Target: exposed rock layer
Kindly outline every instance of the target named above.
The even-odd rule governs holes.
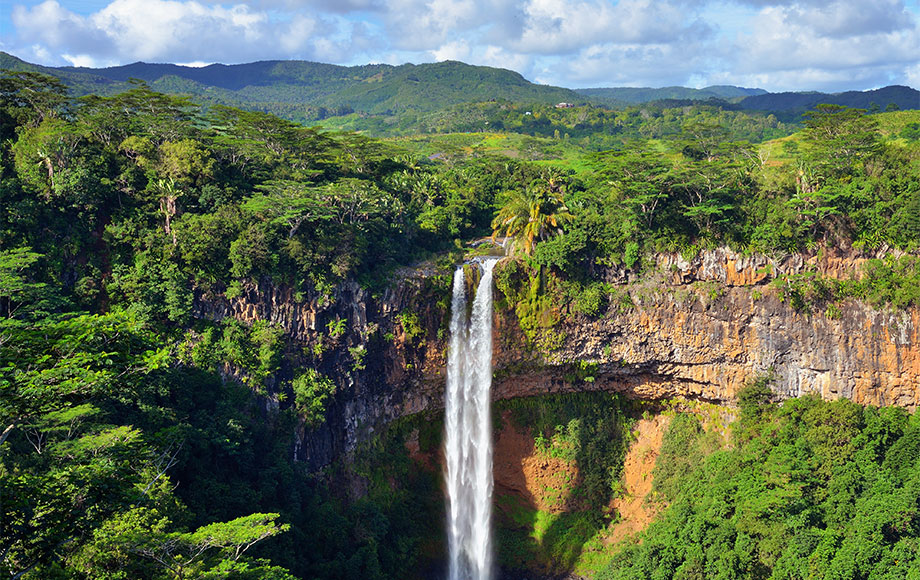
[[[658,276],[637,281],[631,271],[610,269],[604,277],[629,292],[633,306],[611,308],[599,317],[567,316],[553,330],[561,339],[559,348],[541,356],[528,347],[513,311],[496,311],[494,351],[496,378],[492,389],[495,399],[587,390],[612,390],[643,398],[682,396],[727,402],[754,376],[772,374],[774,390],[783,397],[815,393],[825,398],[846,397],[861,403],[915,408],[920,400],[920,309],[889,313],[847,300],[831,318],[822,313],[802,314],[780,301],[776,291],[764,284],[775,274],[814,271],[828,277],[845,278],[858,274],[860,262],[873,256],[825,252],[811,256],[744,256],[720,248],[687,260],[673,253],[657,256]],[[306,295],[297,300],[292,291],[267,284],[253,285],[232,300],[220,295],[201,295],[196,305],[198,317],[218,320],[229,315],[247,321],[266,319],[281,325],[295,344],[286,373],[293,374],[297,365],[312,366],[334,378],[340,387],[322,428],[309,434],[301,430],[296,456],[317,469],[350,448],[380,425],[403,415],[442,408],[449,275],[408,269],[393,288],[377,296],[353,284],[340,286],[332,296]],[[362,345],[368,350],[362,370],[349,350]],[[345,333],[336,337],[329,325],[344,319]]]

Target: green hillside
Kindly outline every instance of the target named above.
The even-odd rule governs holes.
[[[801,113],[823,102],[878,111],[894,108],[903,110],[920,108],[920,91],[898,85],[865,92],[854,91],[832,95],[821,93],[768,93],[761,89],[716,85],[700,89],[681,87],[647,88],[594,88],[573,90],[533,83],[514,71],[450,61],[425,64],[343,66],[303,61],[266,61],[232,65],[216,64],[202,67],[141,63],[98,69],[78,67],[46,67],[32,64],[0,51],[0,69],[38,72],[62,79],[75,97],[89,94],[111,96],[131,89],[130,79],[140,79],[158,92],[187,95],[202,105],[223,105],[266,112],[300,123],[313,124],[319,121],[337,129],[365,131],[377,135],[385,135],[494,129],[496,120],[508,127],[525,126],[517,132],[545,136],[597,132],[598,122],[584,122],[584,108],[566,115],[576,120],[559,123],[536,122],[536,109],[561,103],[620,109],[653,104],[661,110],[703,103],[719,108],[778,114],[779,121],[799,123]],[[528,110],[534,110],[535,119],[518,118]]]
[[[136,63],[123,66],[100,69],[65,67],[57,68],[32,65],[6,53],[0,53],[0,68],[19,71],[34,71],[58,77],[68,85],[77,97],[86,94],[112,95],[127,90],[129,79],[142,79],[157,91],[174,94],[186,94],[203,103],[215,103],[273,112],[294,120],[303,121],[354,111],[371,114],[405,111],[433,111],[460,103],[500,99],[538,103],[585,102],[585,98],[568,89],[539,85],[528,81],[518,73],[503,69],[475,66],[453,61],[416,65],[371,65],[348,67],[301,61],[268,61],[235,65],[216,64],[199,68],[165,64]]]
[[[851,91],[834,94],[815,92],[787,92],[750,96],[739,103],[742,108],[748,110],[802,112],[823,103],[873,110],[878,109],[884,110],[892,105],[896,109],[920,109],[920,92],[907,86],[890,86],[879,89],[866,91]]]
[[[721,85],[697,89],[675,86],[659,88],[632,88],[628,87],[616,88],[596,88],[578,89],[577,93],[590,98],[596,103],[614,106],[620,106],[626,104],[636,104],[669,99],[696,100],[703,101],[711,99],[724,99],[729,100],[742,99],[749,96],[767,94],[766,90]]]

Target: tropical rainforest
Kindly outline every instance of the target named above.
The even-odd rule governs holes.
[[[271,114],[157,91],[134,79],[119,93],[73,97],[63,81],[36,71],[0,72],[0,568],[9,579],[241,579],[438,577],[443,559],[443,500],[437,469],[420,469],[402,442],[411,435],[422,450],[436,455],[443,427],[436,413],[396,419],[346,456],[317,470],[291,458],[296,428],[317,429],[345,379],[325,362],[338,347],[351,377],[366,372],[375,341],[394,340],[381,332],[344,352],[342,319],[324,324],[324,342],[306,350],[272,322],[202,317],[201,302],[214,295],[233,297],[264,283],[290,288],[295,299],[336,300],[336,288],[348,282],[380,296],[404,268],[426,262],[445,279],[469,251],[467,242],[491,236],[509,239],[512,253],[495,277],[510,303],[522,305],[522,328],[534,338],[548,309],[595,316],[618,295],[602,272],[617,265],[640,275],[654,267],[648,257],[659,251],[694,252],[719,246],[772,255],[839,246],[877,252],[862,276],[845,281],[806,276],[777,279],[781,292],[802,312],[854,297],[881,309],[920,308],[920,110],[873,111],[821,103],[794,119],[707,102],[631,104],[622,108],[484,99],[388,121],[384,137],[370,137],[346,115],[312,128]],[[499,565],[510,571],[545,559],[547,577],[572,571],[592,532],[618,516],[599,507],[616,494],[631,427],[643,413],[666,407],[673,414],[653,476],[660,514],[637,541],[596,548],[589,572],[599,578],[920,579],[920,417],[905,410],[806,397],[777,402],[766,376],[751,378],[726,438],[706,430],[695,413],[666,402],[635,402],[613,394],[502,403],[516,425],[529,427],[542,450],[581,464],[580,511],[551,522],[543,553],[520,529],[538,516],[512,506],[499,534]],[[407,336],[424,332],[409,311],[400,320]],[[590,369],[572,361],[576,380],[590,380]]]

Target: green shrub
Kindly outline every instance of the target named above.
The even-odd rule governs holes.
[[[733,426],[759,435],[735,439],[732,447],[711,451],[695,417],[677,415],[668,429],[655,469],[655,485],[670,504],[641,536],[641,541],[624,545],[597,577],[602,580],[625,580],[637,578],[768,578],[789,580],[807,578],[909,578],[920,569],[920,518],[916,515],[920,499],[920,456],[915,415],[909,419],[902,409],[864,407],[844,399],[828,402],[814,396],[785,400],[780,407],[767,406],[768,394],[763,385],[753,384],[741,397],[747,417]]]
[[[290,383],[294,394],[294,404],[297,411],[304,419],[307,425],[312,428],[316,428],[325,421],[326,402],[335,391],[336,387],[332,380],[313,369],[307,368]]]

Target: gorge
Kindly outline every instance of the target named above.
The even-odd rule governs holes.
[[[593,316],[577,312],[572,304],[558,303],[542,314],[546,324],[527,334],[526,298],[519,291],[528,284],[511,259],[488,262],[495,270],[494,336],[491,341],[493,430],[498,446],[494,469],[502,578],[508,574],[507,566],[521,566],[547,579],[586,569],[603,549],[596,546],[580,555],[552,534],[579,529],[566,521],[592,512],[581,490],[592,462],[564,450],[576,424],[621,416],[623,405],[603,398],[604,393],[620,393],[653,414],[636,427],[603,427],[604,440],[618,445],[632,428],[657,444],[640,448],[623,464],[640,470],[622,474],[626,481],[652,481],[652,467],[670,416],[660,411],[676,401],[677,408],[697,414],[707,427],[728,437],[728,424],[738,419],[737,395],[743,387],[759,380],[768,382],[774,401],[811,394],[827,400],[848,399],[863,404],[915,408],[920,396],[920,311],[877,307],[860,300],[814,301],[807,310],[791,301],[787,285],[801,276],[843,281],[859,274],[874,255],[830,250],[779,257],[740,254],[720,247],[690,256],[659,254],[639,272],[613,267],[602,274],[611,286],[603,309]],[[340,287],[331,301],[295,300],[281,288],[257,287],[231,301],[199,302],[200,316],[232,315],[247,321],[263,318],[281,325],[307,349],[327,335],[329,321],[347,320],[346,331],[316,366],[343,384],[328,407],[325,423],[313,430],[300,426],[296,459],[316,470],[335,463],[407,419],[414,425],[444,421],[448,435],[456,413],[450,407],[452,357],[463,352],[448,344],[469,308],[457,300],[466,294],[481,297],[486,277],[469,265],[450,274],[425,265],[404,273],[397,284],[375,296],[355,286]],[[649,520],[640,507],[651,490],[627,483],[645,495],[614,500],[615,510],[633,514],[608,530],[594,522],[580,532],[602,544],[641,531]],[[428,442],[420,425],[401,442],[423,469],[451,471],[456,453],[449,436],[443,452]],[[556,434],[540,444],[535,419],[515,419],[520,409],[548,407],[581,409],[556,415]],[[369,344],[365,372],[353,371],[347,353],[358,344]],[[539,524],[520,519],[521,512],[556,522],[542,532]],[[530,529],[542,539],[537,549],[519,535]],[[522,553],[508,550],[518,542],[530,546]],[[448,549],[459,555],[453,536],[448,535]],[[471,537],[472,521],[459,525]],[[483,517],[478,510],[468,510],[469,518]],[[352,493],[363,494],[360,478]]]
[[[814,393],[826,399],[845,397],[860,403],[915,408],[920,400],[920,313],[915,309],[892,311],[849,299],[836,311],[801,312],[783,298],[781,288],[769,283],[776,275],[814,272],[832,279],[844,279],[859,271],[860,264],[873,256],[829,251],[811,255],[791,255],[778,261],[764,256],[742,256],[726,249],[704,251],[688,261],[676,253],[656,256],[657,274],[640,278],[624,269],[610,269],[605,275],[619,294],[595,317],[554,309],[558,321],[549,329],[557,338],[553,350],[521,347],[529,342],[502,284],[498,285],[495,320],[493,400],[570,392],[595,391],[621,392],[635,398],[658,399],[678,396],[729,404],[743,384],[768,373],[778,399]],[[255,285],[234,299],[202,296],[196,303],[197,316],[214,319],[234,317],[246,322],[263,319],[280,325],[290,337],[308,349],[325,334],[328,320],[348,320],[339,348],[326,351],[319,366],[347,386],[337,392],[324,424],[314,433],[301,432],[297,457],[317,469],[351,448],[381,425],[400,417],[444,407],[446,307],[450,276],[422,268],[405,272],[402,281],[376,297],[352,284],[337,288],[334,301],[312,300],[296,301],[289,289]],[[347,368],[347,349],[368,340],[372,343],[367,372],[356,373]],[[405,315],[417,315],[416,328],[409,328]],[[391,332],[392,341],[378,340]]]
[[[792,124],[720,105],[667,103],[618,110],[491,101],[424,116],[431,129],[476,115],[459,133],[429,133],[388,139],[299,125],[264,112],[188,101],[136,82],[125,93],[74,98],[60,82],[33,70],[0,72],[0,573],[24,580],[206,580],[391,580],[478,576],[506,579],[904,580],[920,569],[920,279],[920,111],[859,111],[824,104]],[[507,238],[513,254],[492,260],[497,238]],[[410,131],[418,125],[393,117],[393,130]],[[464,93],[469,82],[436,81]]]

